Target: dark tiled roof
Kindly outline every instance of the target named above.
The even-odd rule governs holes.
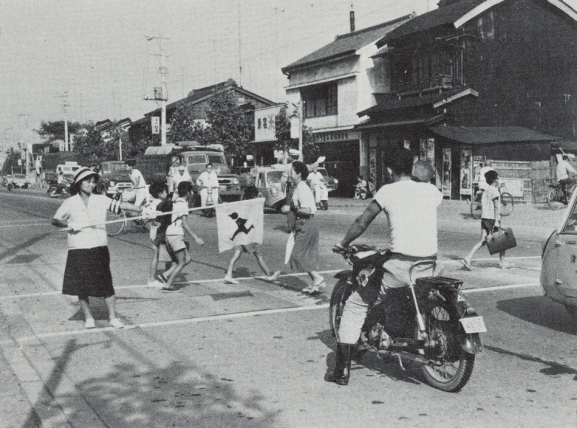
[[[414,15],[407,15],[397,19],[364,29],[358,31],[337,36],[333,42],[302,58],[283,68],[282,69],[283,73],[289,72],[300,67],[332,58],[352,54],[358,49],[375,41],[411,18]]]
[[[477,127],[455,126],[440,126],[428,128],[433,132],[438,135],[458,142],[470,144],[486,144],[510,142],[547,141],[559,140],[559,138],[532,130],[527,128],[516,126],[492,127]]]
[[[371,115],[377,113],[410,108],[422,106],[431,105],[457,95],[461,93],[465,93],[469,88],[464,87],[460,87],[441,92],[434,92],[420,96],[413,96],[399,99],[391,95],[382,95],[376,94],[377,105],[363,111],[357,113],[358,116]]]
[[[428,30],[433,28],[453,23],[470,11],[487,0],[462,0],[454,4],[442,7],[416,17],[391,31],[376,43],[379,48],[396,39],[415,33]]]

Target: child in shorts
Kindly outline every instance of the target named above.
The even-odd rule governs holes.
[[[174,279],[191,260],[184,238],[185,231],[192,237],[199,246],[204,244],[203,240],[198,237],[191,229],[187,222],[188,210],[188,200],[192,191],[192,184],[187,181],[183,181],[178,184],[178,196],[173,203],[171,219],[171,223],[166,230],[166,239],[167,249],[176,255],[177,263],[170,274],[165,285],[161,290],[165,292],[177,292],[181,290],[173,286]]]
[[[162,282],[158,280],[156,276],[159,262],[159,255],[161,247],[166,245],[166,241],[165,236],[167,227],[170,223],[171,215],[164,215],[153,219],[151,223],[150,233],[150,237],[153,247],[153,253],[149,271],[149,276],[147,286],[153,288],[163,288],[166,280]],[[166,184],[155,182],[149,186],[149,192],[152,197],[147,207],[153,211],[172,212],[172,201],[168,199],[168,189]],[[173,267],[161,274],[161,278],[169,275],[176,266],[174,264]]]
[[[247,245],[240,245],[235,248],[234,254],[230,262],[228,270],[224,279],[224,283],[238,284],[238,280],[235,280],[232,276],[235,263],[239,260],[243,252],[254,255],[256,258],[259,265],[267,277],[266,279],[272,281],[277,279],[280,274],[280,271],[275,271],[272,275],[261,254],[260,245],[256,243],[251,243]],[[245,199],[252,199],[258,197],[258,189],[255,187],[247,187],[245,194]]]

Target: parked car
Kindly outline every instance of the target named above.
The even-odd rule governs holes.
[[[543,241],[542,264],[541,275],[540,279],[545,295],[554,301],[563,304],[577,323],[577,271],[576,267],[577,253],[577,192],[574,192],[560,226]]]
[[[14,173],[9,180],[9,182],[16,188],[18,188],[27,189],[31,183],[28,179],[26,175],[27,174],[19,173]]]
[[[280,212],[280,207],[283,205],[286,198],[286,194],[281,185],[281,179],[286,166],[284,165],[280,165],[276,166],[270,166],[256,167],[251,170],[251,175],[254,179],[255,185],[259,191],[259,197],[265,197],[265,208],[269,208]]]

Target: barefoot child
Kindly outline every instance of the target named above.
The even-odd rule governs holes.
[[[232,278],[235,263],[239,260],[243,252],[254,255],[255,256],[260,267],[267,277],[266,279],[271,281],[277,279],[280,274],[280,270],[271,274],[262,256],[260,249],[260,245],[256,243],[249,243],[251,244],[237,246],[230,262],[228,270],[224,280],[225,283],[237,284],[239,281]],[[255,187],[247,187],[245,194],[245,199],[252,199],[258,197],[258,189]]]
[[[173,286],[174,279],[191,260],[184,239],[185,230],[195,241],[198,246],[205,244],[191,229],[187,222],[188,210],[188,201],[192,188],[192,184],[187,181],[183,181],[178,184],[178,198],[174,201],[173,206],[170,225],[166,228],[166,239],[167,249],[175,254],[178,261],[176,266],[169,276],[165,285],[161,290],[165,292],[177,292],[181,290]]]

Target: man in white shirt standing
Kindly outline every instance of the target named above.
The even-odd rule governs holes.
[[[441,204],[443,196],[436,186],[427,182],[412,181],[413,157],[410,150],[402,148],[392,154],[388,167],[394,182],[381,187],[368,207],[352,224],[343,240],[334,247],[339,248],[346,247],[364,232],[382,210],[386,213],[390,227],[391,250],[392,255],[383,266],[385,270],[380,288],[376,290],[369,286],[358,288],[346,302],[339,328],[335,368],[331,380],[340,385],[348,385],[351,359],[370,305],[384,299],[388,288],[407,287],[409,280],[408,275],[410,267],[417,261],[436,260],[437,246],[437,208]],[[425,264],[414,269],[414,278],[432,275],[432,265]]]
[[[212,162],[206,165],[206,171],[200,174],[196,182],[197,186],[201,187],[200,195],[201,197],[201,206],[206,208],[209,193],[211,192],[212,204],[217,204],[219,195],[218,194],[219,186],[217,173],[213,168]]]
[[[146,200],[148,193],[146,187],[146,183],[144,178],[142,174],[139,170],[134,168],[136,163],[136,160],[127,160],[126,163],[128,167],[129,176],[132,183],[132,190],[135,192],[136,198],[133,205],[140,206]]]
[[[318,208],[321,202],[321,190],[324,185],[324,178],[322,174],[318,171],[316,162],[315,164],[312,164],[312,170],[309,175],[308,179],[310,183],[310,187],[313,192],[315,198],[315,202]]]
[[[569,196],[567,190],[567,186],[575,183],[575,179],[570,177],[571,175],[575,176],[577,173],[576,171],[568,161],[569,157],[567,155],[563,155],[562,160],[558,162],[556,170],[557,180],[561,187],[564,197],[563,203],[567,205],[568,204]]]
[[[172,190],[176,196],[177,192],[178,184],[183,181],[187,181],[192,183],[192,178],[189,173],[187,167],[181,164],[171,168],[172,187],[173,186]]]

